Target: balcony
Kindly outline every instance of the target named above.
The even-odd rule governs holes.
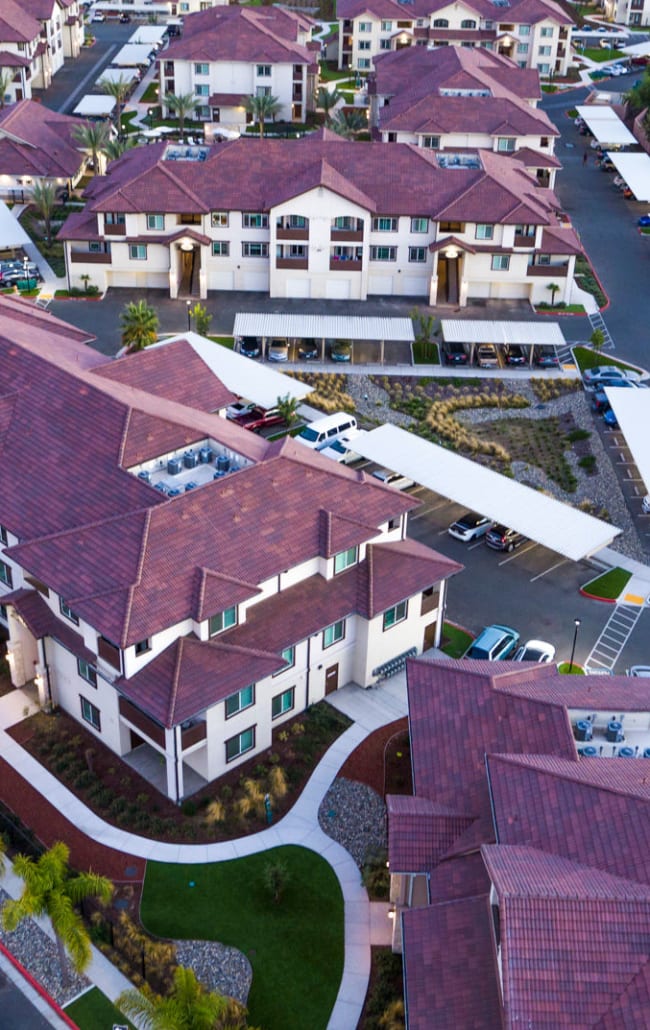
[[[330,258],[329,267],[330,271],[362,271],[362,260],[341,258]]]
[[[526,272],[527,276],[537,277],[560,278],[566,277],[568,273],[568,263],[564,263],[557,265],[554,264],[548,265],[539,264],[535,265],[529,265]]]
[[[525,248],[535,248],[535,235],[531,236],[521,235],[515,234],[514,239],[514,247]]]
[[[363,243],[363,230],[339,229],[332,228],[330,236],[332,242],[338,243],[351,242]]]
[[[207,735],[207,725],[205,721],[199,721],[185,728],[181,727],[181,750],[184,751],[199,742],[206,739]]]
[[[165,744],[165,729],[140,710],[125,697],[119,696],[119,714],[151,741],[164,748]]]
[[[308,241],[309,237],[309,228],[289,228],[277,227],[276,232],[276,239],[279,240]]]
[[[110,252],[70,251],[70,259],[71,263],[75,263],[108,264],[112,263],[112,256]]]
[[[277,257],[276,260],[276,269],[285,269],[308,270],[308,258],[293,258],[287,257],[281,258]]]
[[[104,235],[119,235],[123,236],[126,235],[126,227],[125,223],[115,224],[108,224],[104,223]]]

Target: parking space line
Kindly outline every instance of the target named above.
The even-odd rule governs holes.
[[[478,540],[468,545],[467,549],[468,551],[472,551],[477,548],[480,547],[484,546],[484,541],[481,539]]]
[[[501,566],[506,564],[527,553],[533,549],[538,545],[533,542],[530,546],[522,548],[518,551],[516,551],[510,555],[505,559],[498,562],[498,565]]]
[[[567,564],[568,559],[562,559],[549,568],[535,576],[531,578],[529,582],[534,582],[550,573],[565,564]]]

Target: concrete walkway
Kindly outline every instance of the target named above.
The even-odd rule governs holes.
[[[34,700],[21,690],[15,690],[0,699],[0,755],[78,829],[97,842],[133,855],[162,862],[187,864],[228,861],[283,845],[299,845],[313,850],[330,864],[337,877],[344,897],[345,943],[344,970],[337,998],[328,1025],[328,1030],[352,1030],[358,1023],[366,995],[371,961],[370,945],[389,939],[386,927],[382,930],[382,920],[387,910],[370,904],[357,867],[348,852],[324,833],[318,825],[318,811],[321,801],[345,760],[371,732],[407,714],[406,676],[404,671],[368,691],[349,684],[327,700],[354,720],[353,725],[337,739],[316,767],[297,802],[282,820],[262,832],[235,840],[210,844],[171,844],[150,840],[108,824],[92,812],[5,732],[7,728],[25,717],[25,708],[34,709]],[[93,965],[86,975],[112,1001],[128,986],[123,976],[101,953],[93,950]],[[8,872],[1,885],[14,897],[20,891],[20,882]]]
[[[22,249],[28,257],[37,267],[42,278],[41,289],[41,295],[52,296],[57,289],[67,289],[67,281],[65,277],[57,277],[47,261],[41,253],[35,243],[31,242],[23,245]],[[14,204],[11,211],[13,217],[18,220],[29,205],[23,204]]]

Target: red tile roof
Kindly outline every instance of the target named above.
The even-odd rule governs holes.
[[[527,24],[532,24],[544,19],[552,19],[562,25],[573,24],[572,20],[559,5],[550,0],[512,0],[502,17],[510,22]],[[337,7],[337,18],[342,19],[353,19],[368,13],[376,18],[403,21],[407,13],[401,0],[339,0]],[[408,6],[408,19],[426,18],[432,13],[446,9],[449,5],[449,0],[414,0]],[[464,8],[488,20],[501,20],[500,13],[491,0],[464,0]]]
[[[70,178],[78,173],[85,158],[73,134],[75,129],[88,124],[85,120],[53,111],[41,104],[31,100],[23,100],[0,110],[0,166],[4,175],[57,178]]]
[[[444,806],[423,798],[398,795],[386,795],[388,819],[388,852],[391,872],[427,872],[433,868],[452,843],[472,822],[472,817],[463,816]]]
[[[83,635],[75,630],[56,615],[37,591],[30,588],[22,588],[2,596],[2,604],[13,607],[34,637],[39,640],[45,637],[51,637],[76,656],[94,664],[96,660],[95,654],[85,646]]]
[[[489,899],[485,896],[467,898],[405,911],[403,917],[405,1004],[409,1030],[496,1030],[501,1030],[502,1022],[495,948]]]
[[[313,55],[304,44],[298,43],[298,30],[306,31],[312,24],[311,20],[292,11],[272,6],[257,8],[243,7],[215,6],[184,18],[182,36],[173,39],[163,53],[158,56],[157,61],[224,62],[313,64]]]
[[[507,1027],[540,1026],[559,1028],[594,1027],[615,1004],[622,1017],[620,1025],[632,1027],[647,1025],[650,905],[650,887],[527,847],[484,846],[482,854],[499,898],[500,930],[504,1010]],[[645,1010],[633,1008],[628,986],[633,979],[645,1000]]]
[[[15,2],[15,0],[0,0],[0,43],[32,42],[40,36],[41,28],[40,21],[27,10],[27,4]]]

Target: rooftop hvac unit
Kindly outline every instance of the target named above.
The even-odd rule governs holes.
[[[200,449],[199,454],[199,462],[202,464],[208,464],[212,462],[213,453],[211,448],[206,446]]]
[[[596,757],[598,753],[596,746],[589,745],[579,751],[579,753],[584,757]]]
[[[170,497],[175,497],[180,495],[183,493],[183,489],[179,487],[173,487],[168,490],[167,495]]]
[[[230,470],[230,459],[227,455],[222,454],[218,455],[216,464],[217,466],[217,470],[225,473]]]
[[[224,477],[228,474],[226,470],[220,470],[218,469],[214,472],[213,479],[220,479]]]
[[[199,461],[197,453],[195,451],[189,450],[184,453],[183,458],[183,464],[186,469],[193,469],[198,465]]]
[[[650,758],[650,746],[649,748],[645,748],[643,752],[643,757],[646,758]]]
[[[592,738],[593,731],[591,722],[587,720],[580,720],[576,722],[575,731],[575,737],[577,741],[583,742],[590,741]]]
[[[166,485],[162,483],[159,483],[155,485],[155,489],[163,494],[167,494],[167,489]]]
[[[185,484],[185,492],[187,492],[195,489],[198,485],[195,481],[191,481]]]
[[[178,457],[174,457],[169,459],[167,463],[167,473],[173,476],[178,475],[182,471],[183,465],[181,459]]]
[[[607,726],[606,735],[607,741],[611,743],[618,743],[624,740],[622,725],[618,720],[611,720]]]
[[[633,748],[628,746],[619,748],[618,757],[631,758],[635,757],[635,753]]]
[[[151,476],[150,472],[146,470],[142,470],[138,474],[139,479],[150,484]]]

